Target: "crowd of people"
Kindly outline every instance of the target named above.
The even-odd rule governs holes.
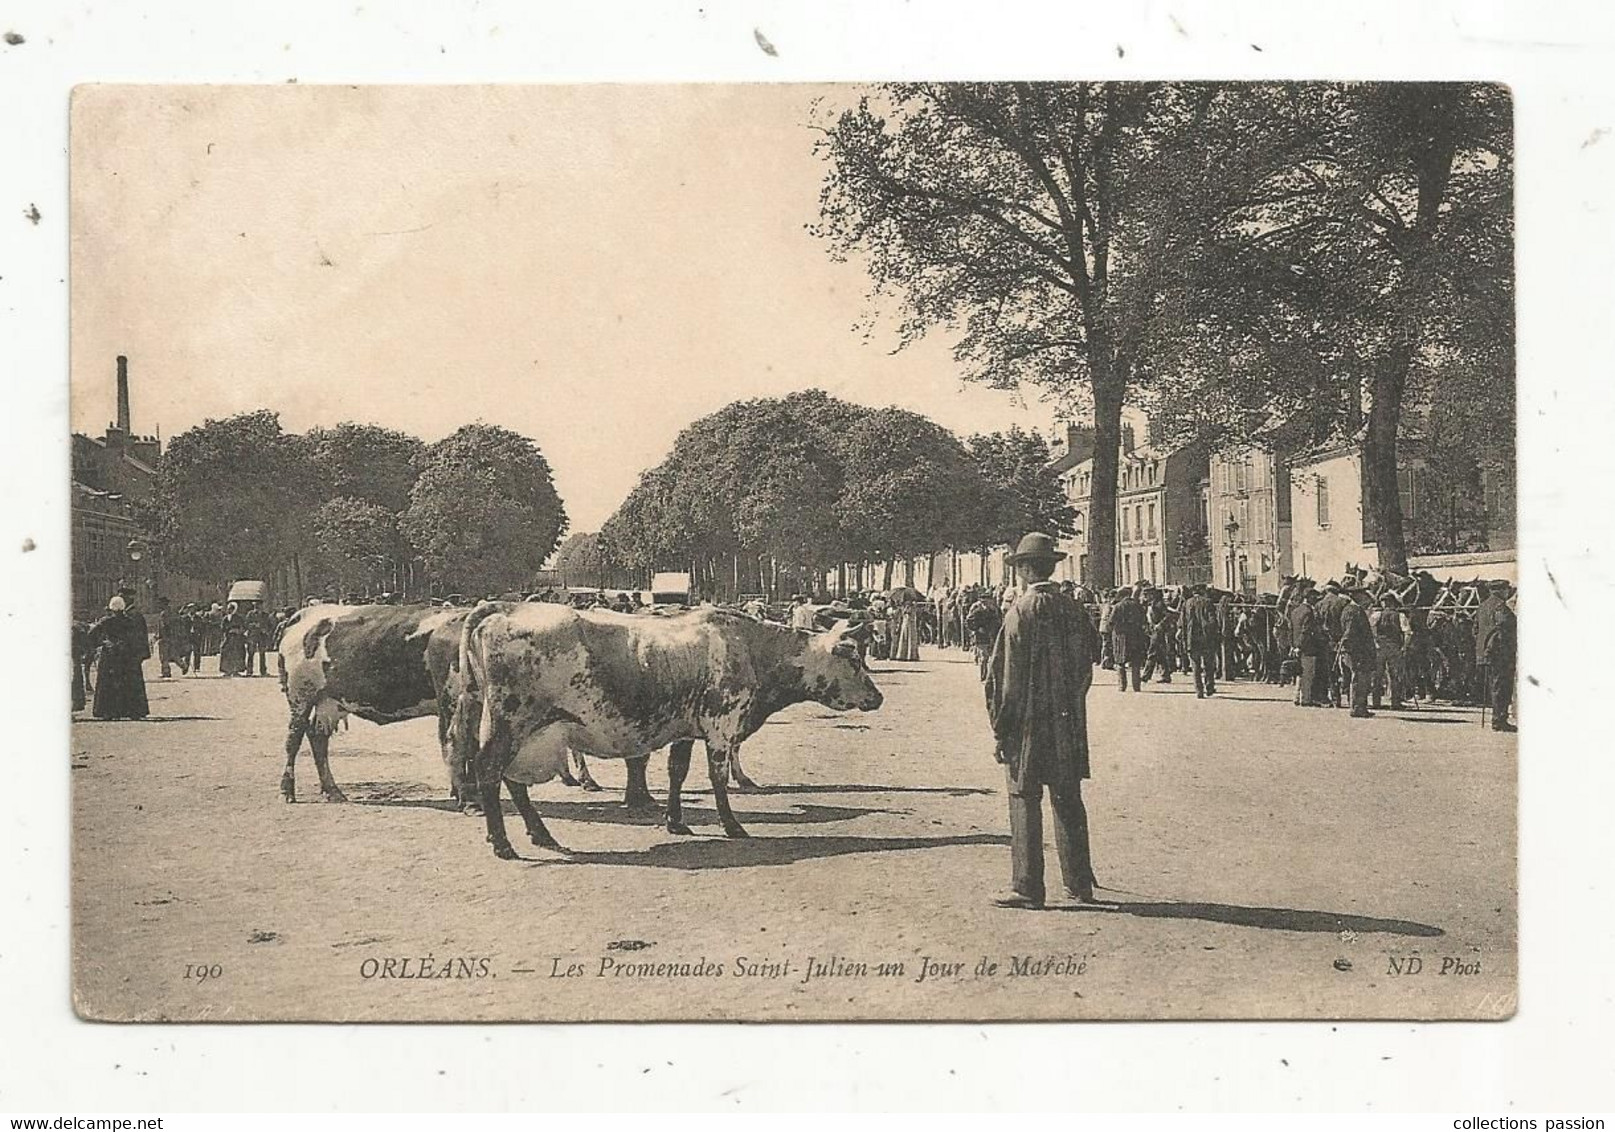
[[[268,655],[277,645],[280,627],[294,610],[272,610],[258,603],[221,602],[184,604],[175,610],[167,597],[159,597],[149,618],[139,607],[136,589],[124,585],[110,600],[106,611],[93,621],[86,615],[75,616],[72,631],[72,704],[75,711],[89,706],[95,719],[143,719],[150,713],[142,667],[144,661],[156,655],[161,678],[171,678],[176,668],[181,675],[203,676],[205,661],[212,661],[214,674],[229,677],[269,676]]]

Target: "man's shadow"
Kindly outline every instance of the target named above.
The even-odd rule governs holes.
[[[1379,933],[1431,938],[1445,936],[1444,929],[1413,921],[1320,911],[1283,908],[1242,906],[1208,902],[1159,902],[1145,901],[1063,906],[1058,910],[1094,914],[1122,914],[1148,918],[1186,919],[1281,931],[1324,933]]]

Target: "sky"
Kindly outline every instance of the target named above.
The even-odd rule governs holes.
[[[534,439],[551,464],[574,531],[597,529],[688,423],[734,400],[816,387],[857,403],[913,409],[962,434],[1017,425],[1050,431],[1056,412],[1036,397],[964,384],[942,331],[898,353],[890,311],[876,311],[872,337],[859,331],[869,307],[868,278],[859,263],[836,263],[812,233],[825,166],[813,152],[813,101],[850,102],[852,88],[780,85],[660,86],[317,87],[290,85],[247,87],[82,87],[75,94],[72,122],[72,428],[97,435],[114,416],[115,356],[128,355],[134,431],[171,436],[204,420],[267,406],[293,431],[350,420],[388,425],[433,441],[474,420],[503,425]]]

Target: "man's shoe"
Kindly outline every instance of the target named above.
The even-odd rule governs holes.
[[[1499,723],[1494,722],[1491,726],[1492,730],[1499,732],[1512,733],[1517,732],[1518,728],[1514,725],[1506,721]]]
[[[1364,710],[1362,711],[1351,711],[1351,718],[1373,718],[1374,714],[1372,711]]]
[[[1044,901],[1040,898],[1034,898],[1018,893],[1012,893],[996,898],[993,902],[997,907],[1013,909],[1032,910],[1040,910],[1044,908]]]
[[[1080,904],[1093,904],[1097,903],[1092,885],[1083,885],[1075,889],[1066,889],[1067,898]]]

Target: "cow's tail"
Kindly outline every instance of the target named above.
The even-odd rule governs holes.
[[[456,746],[470,761],[487,737],[483,734],[485,708],[483,692],[487,682],[486,657],[482,649],[480,627],[487,618],[505,611],[499,604],[490,603],[478,607],[469,614],[462,627],[460,641],[460,686],[454,720]]]

